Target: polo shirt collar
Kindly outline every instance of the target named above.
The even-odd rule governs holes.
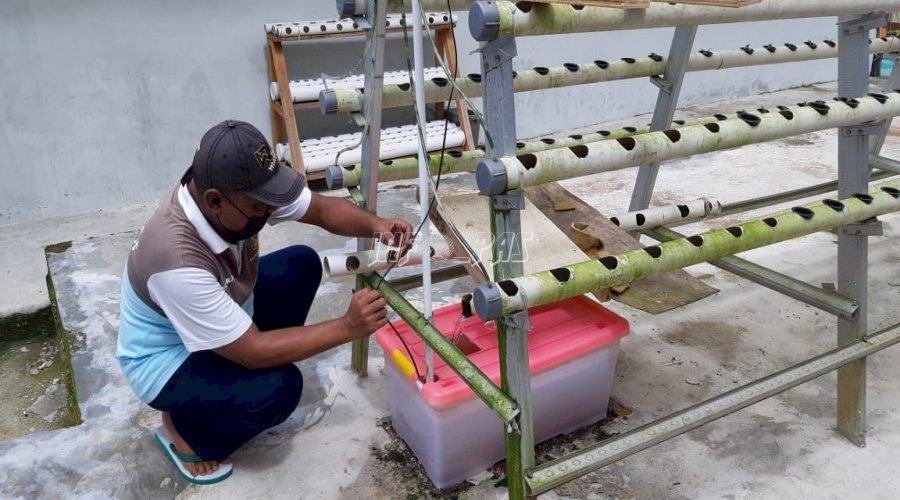
[[[213,228],[202,213],[193,198],[190,194],[186,185],[180,185],[178,191],[178,200],[182,207],[188,220],[194,227],[202,241],[216,254],[219,254],[234,246],[224,240]]]

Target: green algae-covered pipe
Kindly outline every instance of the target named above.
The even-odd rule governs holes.
[[[519,412],[516,403],[508,396],[482,372],[451,342],[439,331],[414,307],[398,292],[394,289],[377,273],[360,275],[369,286],[379,291],[385,300],[419,335],[472,389],[504,422],[510,422]]]
[[[644,58],[626,58],[610,61],[599,60],[581,64],[569,63],[556,67],[538,67],[516,71],[513,82],[515,93],[660,75],[664,73],[667,61],[664,56],[652,55]],[[838,55],[837,43],[827,40],[819,43],[808,42],[795,44],[768,45],[764,47],[714,52],[698,52],[690,56],[687,71],[717,70],[751,66],[834,58]],[[336,113],[359,112],[363,107],[364,97],[358,88],[339,88],[320,92],[320,110],[324,113]],[[408,83],[393,83],[384,85],[383,106],[388,108],[412,105],[413,93]],[[445,102],[450,98],[452,86],[445,77],[435,77],[425,81],[425,98],[428,103]],[[474,73],[456,78],[455,82],[464,95],[473,98],[482,96],[481,74]],[[870,45],[870,52],[874,54],[900,51],[900,38],[889,37],[874,39]]]
[[[479,285],[474,292],[475,309],[483,320],[497,319],[502,315],[584,294],[600,289],[608,288],[704,262],[711,261],[735,254],[900,210],[900,180],[881,184],[868,194],[862,194],[840,201],[828,199],[741,224],[649,247],[495,283]]]
[[[419,1],[424,10],[446,10],[448,7],[454,11],[460,11],[469,9],[474,0],[377,0],[380,1],[387,1],[387,12],[391,13],[408,12],[412,12],[412,1]],[[336,4],[338,15],[343,18],[366,15],[367,5],[367,1],[377,1],[375,0],[336,0]]]
[[[785,138],[806,133],[885,119],[900,114],[900,90],[887,95],[875,94],[857,99],[820,101],[772,110],[758,110],[752,113],[738,113],[739,119],[684,127],[677,129],[641,134],[612,141],[606,141],[530,153],[480,162],[475,173],[481,194],[494,195],[525,187],[663,161]]]
[[[650,127],[628,127],[612,130],[600,130],[560,137],[555,136],[517,143],[517,154],[523,154],[561,147],[568,147],[606,140],[618,139],[649,132]],[[474,171],[479,161],[484,158],[484,152],[480,150],[462,152],[452,151],[445,152],[442,167],[440,154],[428,155],[428,161],[432,174],[437,175],[439,170],[444,174]],[[418,174],[418,160],[413,157],[378,162],[379,181],[384,182],[416,178]],[[360,168],[358,163],[346,166],[332,166],[326,169],[326,182],[329,189],[336,189],[360,186]],[[684,125],[697,125],[716,122],[735,118],[735,115],[718,115],[714,117],[706,117],[685,121],[679,120],[673,123],[674,128]]]
[[[875,12],[891,12],[900,11],[900,0],[764,0],[759,3],[738,8],[677,4],[654,2],[645,9],[627,9],[548,3],[515,2],[501,0],[496,2],[476,2],[469,12],[469,29],[474,38],[479,41],[489,41],[501,34],[525,36],[619,30],[730,23],[786,19],[851,15],[860,15]]]

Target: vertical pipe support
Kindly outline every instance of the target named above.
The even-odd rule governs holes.
[[[516,43],[513,35],[499,35],[492,27],[499,26],[499,13],[493,0],[481,0],[474,4],[469,16],[470,30],[476,39],[483,42],[480,48],[483,79],[483,98],[486,127],[486,158],[493,159],[516,154],[516,131],[512,61],[516,54]],[[526,310],[516,314],[506,315],[497,320],[497,326],[502,382],[501,389],[515,401],[520,410],[516,419],[506,424],[506,462],[509,499],[523,499],[528,492],[523,471],[534,466],[534,447],[533,426],[530,399],[530,377],[527,341],[527,333],[530,327]],[[520,190],[490,195],[491,227],[493,239],[492,251],[494,266],[494,279],[498,281],[523,275],[521,224],[521,211],[525,205],[524,193]]]
[[[379,152],[381,129],[384,64],[385,30],[385,23],[387,12],[387,0],[370,0],[366,2],[368,28],[365,52],[365,87],[368,98],[366,102],[366,124],[363,136],[361,164],[361,191],[365,200],[363,208],[372,213],[377,213],[377,197]],[[351,351],[351,367],[359,376],[367,377],[367,368],[369,337],[353,341]],[[357,246],[358,251],[365,251],[373,248],[372,238],[359,238]],[[361,289],[365,282],[357,278],[357,289]]]
[[[659,93],[651,124],[651,132],[662,131],[671,128],[681,89],[688,66],[697,31],[697,25],[676,27],[663,78],[655,77],[651,79],[659,88]],[[649,207],[655,185],[660,163],[658,161],[641,166],[639,170],[629,208],[631,212],[643,210]]]
[[[860,308],[855,318],[838,317],[838,345],[843,346],[857,341],[865,336],[867,327],[868,241],[864,231],[859,231],[856,224],[840,228],[838,236],[838,294],[857,302]],[[840,17],[838,24],[839,54],[839,98],[857,98],[867,95],[869,86],[868,44],[870,30],[886,23],[886,14],[874,14],[861,17]],[[857,446],[865,446],[866,434],[866,357],[837,370],[837,430]],[[870,172],[868,164],[869,149],[869,134],[857,132],[859,127],[842,127],[839,134],[838,145],[839,166],[838,179],[839,198],[845,198],[861,192],[867,192]]]

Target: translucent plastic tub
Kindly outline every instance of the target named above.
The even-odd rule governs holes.
[[[435,356],[435,381],[418,389],[414,367],[425,376],[424,343],[405,323],[394,323],[413,356],[412,360],[395,332],[389,326],[376,332],[376,341],[385,352],[390,405],[394,428],[415,453],[437,488],[450,486],[489,468],[505,456],[504,429],[499,419],[439,357]],[[529,334],[529,345],[535,439],[539,442],[596,422],[605,417],[621,338],[628,334],[627,321],[587,298],[579,297],[529,311],[533,329]],[[458,347],[499,386],[499,355],[493,323],[483,323],[475,317],[466,320],[460,333],[453,335],[462,308],[457,304],[434,311],[435,325],[449,338],[454,338]]]

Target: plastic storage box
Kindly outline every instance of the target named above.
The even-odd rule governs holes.
[[[415,369],[425,377],[424,343],[406,323],[394,323],[413,356],[411,361],[406,348],[389,325],[376,332],[376,341],[385,353],[390,406],[394,428],[416,455],[437,488],[444,488],[484,471],[505,457],[505,437],[503,425],[494,412],[478,398],[457,374],[435,354],[435,381],[418,386]],[[532,309],[530,315],[532,329],[528,336],[535,440],[539,442],[596,422],[605,417],[621,338],[628,334],[628,321],[586,297],[576,297],[562,302]],[[462,307],[457,304],[434,310],[434,325],[499,386],[500,380],[498,341],[493,322],[483,322],[474,316],[463,321],[461,330],[456,334]]]

